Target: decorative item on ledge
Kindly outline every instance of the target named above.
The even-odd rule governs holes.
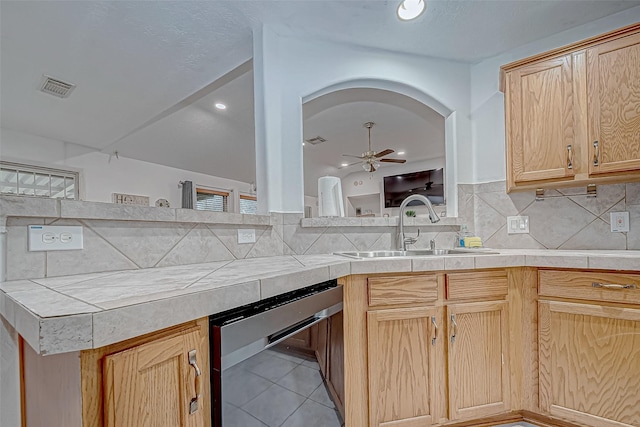
[[[169,208],[170,206],[170,204],[168,200],[164,199],[158,199],[157,201],[156,199],[155,205],[156,207],[160,207]]]
[[[112,193],[112,199],[113,203],[118,204],[132,205],[145,206],[149,206],[149,197],[145,196],[133,195],[121,193]]]
[[[409,210],[405,212],[405,215],[408,217],[416,217],[416,212],[412,210]]]

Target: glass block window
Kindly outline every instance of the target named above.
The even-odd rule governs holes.
[[[240,209],[240,213],[245,214],[257,214],[257,200],[256,196],[241,194],[240,195],[239,205]]]
[[[78,186],[79,177],[77,172],[14,163],[6,162],[0,162],[0,194],[39,197],[70,199],[79,199]]]
[[[195,210],[203,210],[219,212],[228,212],[228,206],[229,192],[199,188],[196,188],[196,203]]]

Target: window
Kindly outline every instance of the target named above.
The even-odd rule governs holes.
[[[0,162],[0,193],[12,195],[55,198],[70,199],[78,199],[78,181],[79,177],[77,172],[6,162]]]
[[[240,213],[245,214],[257,214],[257,200],[256,196],[240,194],[239,207],[240,205]]]
[[[195,210],[203,210],[219,212],[228,212],[228,202],[229,192],[208,189],[196,188],[196,203]]]

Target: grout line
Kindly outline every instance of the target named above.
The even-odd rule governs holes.
[[[110,246],[119,253],[132,263],[139,269],[140,269],[144,268],[134,261],[121,251],[108,240],[98,232],[95,230],[85,222],[82,220],[78,219],[77,221],[88,229],[90,230]]]
[[[170,248],[168,250],[153,266],[153,267],[157,267],[159,263],[163,261],[177,246],[181,242],[200,224],[196,223],[189,230]]]
[[[319,235],[307,248],[301,255],[305,255],[312,246],[326,233],[329,228],[330,227],[325,227],[325,228]]]

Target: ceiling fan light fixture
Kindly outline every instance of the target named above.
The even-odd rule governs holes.
[[[407,21],[415,19],[419,17],[426,9],[426,4],[424,0],[403,0],[399,5],[397,11],[397,15],[399,19],[403,21]]]

